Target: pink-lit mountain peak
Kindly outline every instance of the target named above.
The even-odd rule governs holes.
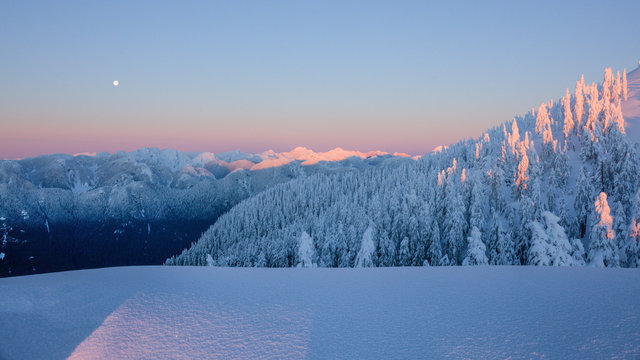
[[[324,162],[342,161],[351,158],[365,159],[379,156],[412,157],[407,154],[398,152],[390,153],[378,150],[363,152],[343,149],[338,147],[325,152],[319,152],[300,146],[289,151],[281,152],[270,150],[258,153],[247,153],[237,150],[221,153],[204,152],[198,153],[187,153],[169,149],[143,148],[128,153],[120,152],[125,158],[138,161],[142,160],[165,166],[175,171],[180,170],[195,175],[202,175],[206,173],[200,169],[212,166],[222,166],[230,171],[247,170],[257,170],[286,165],[295,161],[299,162],[304,166],[312,165]],[[85,153],[77,153],[73,156],[110,156],[106,153]],[[413,156],[414,160],[420,156]]]
[[[301,161],[301,165],[311,165],[316,164],[322,161],[341,161],[353,157],[361,158],[363,159],[378,156],[391,155],[401,157],[408,157],[409,155],[401,153],[390,153],[378,150],[365,152],[345,150],[339,147],[325,152],[316,152],[305,147],[297,147],[290,151],[278,153],[271,150],[258,154],[263,160],[249,169],[255,170],[284,165],[294,161]]]
[[[247,170],[258,170],[281,166],[297,161],[304,166],[317,164],[321,162],[343,161],[349,158],[356,158],[365,159],[380,156],[411,157],[404,153],[390,153],[378,150],[364,152],[355,150],[346,150],[339,147],[325,152],[317,152],[305,147],[299,146],[290,151],[280,152],[269,150],[253,154],[235,150],[222,153],[203,152],[199,153],[188,153],[170,149],[144,148],[127,153],[122,152],[118,153],[125,158],[137,161],[142,160],[167,167],[175,171],[179,170],[194,175],[206,175],[209,171],[203,171],[206,167],[221,166],[230,171]],[[110,156],[106,153],[80,153],[73,156]],[[417,159],[418,155],[412,158]]]

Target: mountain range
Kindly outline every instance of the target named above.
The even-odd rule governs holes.
[[[255,154],[234,151],[223,153],[190,153],[167,149],[145,148],[130,152],[67,155],[63,154],[46,155],[28,159],[0,161],[0,276],[118,265],[159,264],[194,241],[223,213],[240,201],[279,183],[310,174],[360,170],[385,163],[415,161],[406,156],[375,151],[365,153],[339,149],[317,153],[301,147],[288,152],[279,153],[272,151]]]

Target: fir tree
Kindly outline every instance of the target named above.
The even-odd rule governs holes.
[[[442,252],[440,236],[439,228],[437,222],[436,218],[432,217],[429,223],[428,238],[429,236],[429,243],[426,256],[429,264],[433,265],[437,265],[441,263],[442,257]]]
[[[479,229],[474,226],[471,230],[468,238],[467,239],[468,244],[466,257],[463,261],[462,265],[484,265],[488,264],[488,260],[486,256],[486,247],[481,238],[481,233]]]
[[[313,260],[315,256],[315,251],[312,239],[307,232],[303,232],[300,236],[298,248],[298,267],[317,267]]]
[[[403,266],[407,266],[411,265],[412,260],[412,256],[409,247],[409,239],[406,237],[404,237],[400,244],[400,246],[398,256],[398,265]]]
[[[373,226],[370,225],[363,234],[360,249],[356,257],[355,263],[355,267],[374,267],[373,257],[375,254],[376,247],[373,240]]]
[[[582,167],[579,179],[577,185],[577,191],[574,204],[576,217],[577,232],[579,238],[584,238],[586,232],[587,220],[591,208],[593,189],[588,177],[586,168]]]
[[[528,263],[532,265],[555,266],[569,266],[576,265],[572,256],[572,246],[569,241],[563,227],[559,225],[560,218],[549,212],[542,212],[542,222],[533,221],[530,225],[532,235],[531,240],[531,245],[529,249],[529,256]]]
[[[582,122],[584,114],[584,77],[585,76],[581,75],[581,79],[576,83],[575,92],[574,90],[575,102],[574,107],[576,130],[577,133],[581,133],[583,122]]]
[[[607,201],[607,195],[602,191],[596,200],[593,209],[593,213],[594,223],[591,229],[589,254],[588,257],[590,266],[601,267],[618,267],[620,262],[619,259],[618,250],[615,245],[615,234],[612,227],[613,223],[610,208]]]
[[[571,109],[571,96],[567,87],[566,91],[565,96],[562,101],[563,105],[564,122],[563,131],[565,138],[568,138],[571,133],[572,133],[574,125],[573,117]]]
[[[461,255],[461,251],[464,245],[465,218],[464,216],[465,210],[461,195],[453,181],[453,177],[450,177],[447,185],[446,212],[447,216],[445,220],[445,240],[447,257],[452,264],[457,264]]]

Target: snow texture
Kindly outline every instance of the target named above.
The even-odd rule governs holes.
[[[374,359],[477,358],[489,359],[526,358],[588,359],[593,358],[638,358],[640,350],[640,271],[629,269],[485,266],[481,267],[424,267],[345,269],[267,269],[200,267],[132,267],[66,272],[0,279],[0,359],[57,359],[69,356],[73,359],[193,358],[281,358],[285,359],[350,358]]]

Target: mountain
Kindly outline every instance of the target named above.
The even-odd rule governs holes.
[[[583,265],[615,267],[638,267],[640,263],[640,195],[638,191],[638,165],[637,135],[640,71],[615,73],[607,67],[602,84],[587,84],[582,77],[576,84],[572,95],[568,88],[562,100],[542,103],[535,109],[487,131],[477,138],[440,148],[414,162],[405,162],[394,168],[380,166],[360,172],[315,175],[280,184],[241,202],[221,217],[190,248],[166,261],[171,265],[197,265],[282,267],[310,265],[324,267],[493,264],[500,265]]]
[[[0,161],[0,276],[117,265],[158,264],[185,248],[221,215],[241,200],[283,182],[317,173],[350,172],[386,164],[413,160],[379,152],[367,153],[339,151],[332,156],[307,150],[285,153],[267,152],[259,154],[248,154],[237,151],[219,154],[207,153],[187,153],[169,149],[162,150],[145,148],[130,152],[67,155],[63,154],[49,155],[20,160]],[[276,167],[272,160],[280,161]]]
[[[297,161],[304,165],[312,165],[322,162],[342,161],[350,158],[369,159],[379,157],[411,157],[411,155],[403,153],[390,153],[377,150],[368,152],[350,151],[338,148],[325,152],[318,152],[302,147],[298,147],[288,152],[276,152],[272,150],[254,154],[245,153],[238,150],[215,154],[210,152],[192,153],[185,153],[170,149],[143,148],[129,153],[120,152],[123,156],[148,165],[167,167],[173,172],[180,170],[192,168],[204,175],[209,175],[205,169],[218,178],[224,177],[228,173],[239,169],[250,170],[258,170],[285,165]],[[80,153],[73,156],[105,157],[110,155],[106,153]],[[212,168],[225,168],[227,172],[211,171]]]

